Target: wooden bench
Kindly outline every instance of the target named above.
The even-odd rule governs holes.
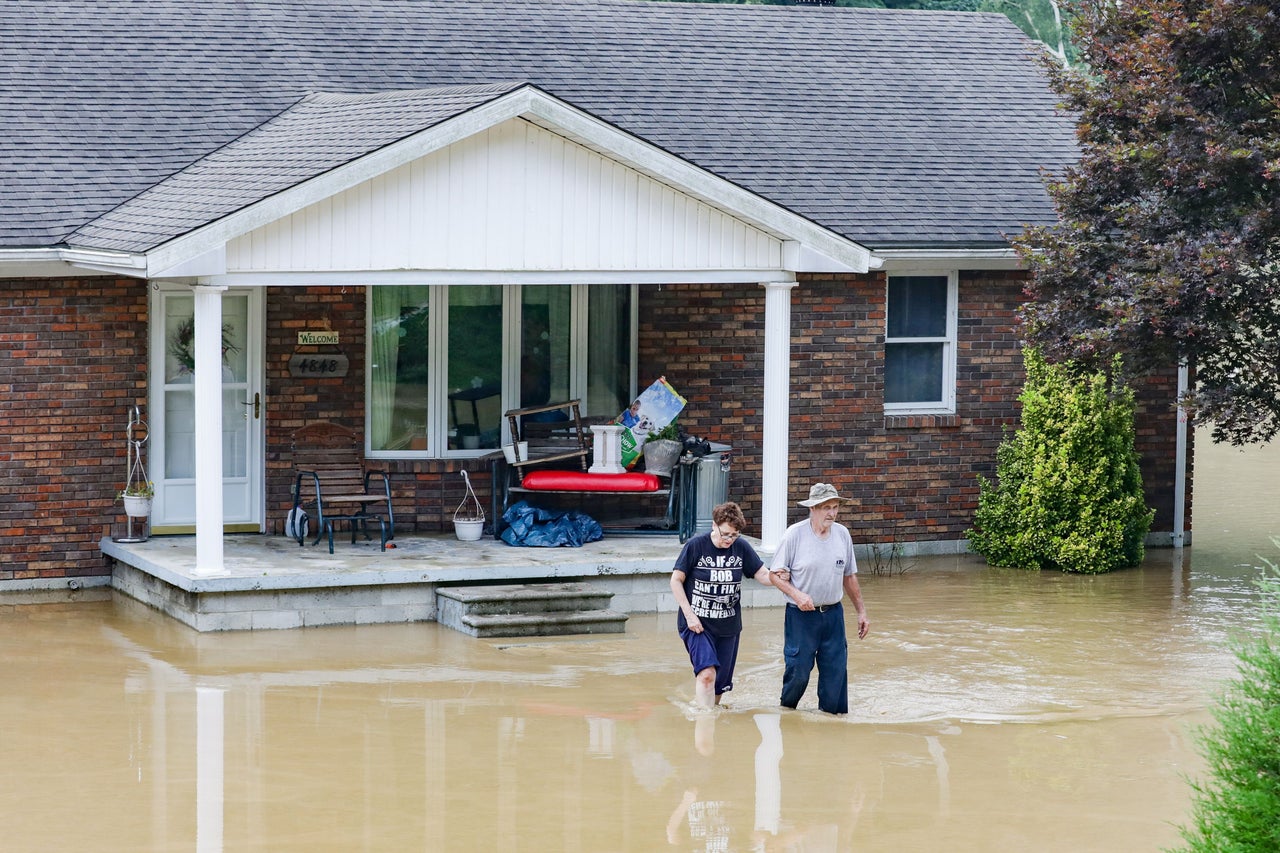
[[[662,519],[651,526],[642,528],[604,527],[606,533],[679,535],[681,543],[692,536],[696,525],[696,478],[687,466],[677,465],[666,487],[646,491],[618,491],[606,487],[609,475],[593,475],[600,478],[601,488],[589,487],[593,476],[585,473],[581,479],[584,488],[526,488],[524,484],[526,472],[557,468],[587,470],[591,454],[591,442],[587,434],[587,422],[580,414],[580,400],[570,400],[505,412],[512,441],[529,441],[527,458],[509,464],[501,453],[491,455],[493,492],[491,505],[496,539],[503,528],[502,517],[510,505],[512,496],[567,495],[593,499],[652,498],[664,499],[665,511]],[[529,417],[559,411],[566,412],[562,419],[543,421]]]
[[[330,554],[333,550],[334,523],[347,522],[350,526],[353,545],[358,530],[370,540],[369,523],[378,523],[381,549],[385,551],[387,542],[395,537],[389,473],[365,467],[362,450],[353,431],[331,422],[323,421],[308,424],[295,432],[292,438],[292,456],[296,474],[293,490],[294,504],[290,519],[306,519],[304,514],[315,513],[316,535],[313,545],[327,534]],[[292,524],[292,533],[301,545],[305,542],[309,520]]]

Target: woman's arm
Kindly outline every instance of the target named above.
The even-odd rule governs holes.
[[[693,612],[684,588],[684,584],[686,576],[685,572],[677,569],[673,571],[670,581],[673,596],[679,608],[683,613],[689,629],[695,633],[702,633],[703,627],[699,619]]]

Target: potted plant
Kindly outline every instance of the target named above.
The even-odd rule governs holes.
[[[151,481],[137,481],[131,483],[118,493],[117,498],[123,501],[127,517],[142,518],[150,515],[154,489]]]
[[[649,433],[643,448],[646,471],[660,476],[671,476],[673,467],[679,458],[683,449],[683,445],[680,439],[677,423],[673,420],[659,430]]]

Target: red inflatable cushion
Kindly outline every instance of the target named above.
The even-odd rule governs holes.
[[[644,472],[630,472],[618,474],[596,474],[579,471],[561,470],[535,470],[524,475],[522,485],[525,489],[552,491],[627,492],[650,492],[659,490],[661,486],[657,475]]]

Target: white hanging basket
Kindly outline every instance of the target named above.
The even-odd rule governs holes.
[[[454,519],[455,534],[458,541],[477,541],[481,538],[483,531],[484,519],[474,520]]]
[[[143,518],[147,517],[151,514],[152,498],[143,496],[125,495],[122,498],[126,515],[135,518]]]
[[[461,473],[466,485],[466,494],[453,515],[456,538],[461,541],[477,541],[481,537],[485,520],[485,515],[482,507],[471,485],[468,473],[465,469]]]

